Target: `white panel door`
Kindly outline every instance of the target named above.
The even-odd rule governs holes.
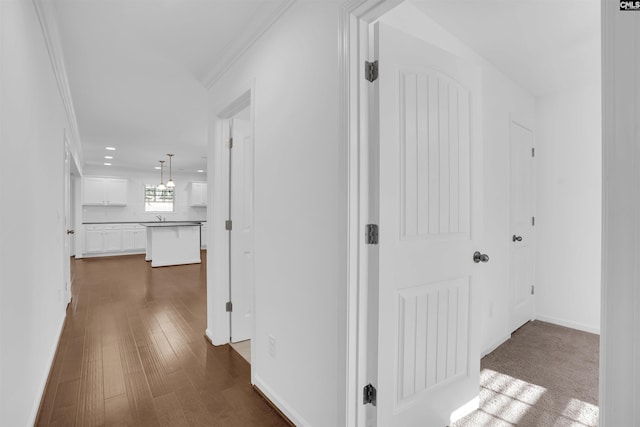
[[[254,280],[253,273],[253,183],[253,141],[250,120],[233,119],[233,147],[231,151],[231,216],[232,222],[230,260],[231,283],[230,290],[233,307],[231,315],[231,342],[237,342],[250,339],[252,334],[253,293]]]
[[[535,277],[534,259],[535,259],[533,226],[532,219],[534,215],[534,169],[532,151],[534,144],[533,131],[514,121],[510,121],[510,148],[511,168],[510,205],[511,213],[510,226],[512,234],[510,237],[511,249],[510,284],[510,328],[512,332],[534,318],[535,302],[533,292]]]
[[[379,160],[378,335],[377,426],[446,426],[465,411],[477,407],[479,388],[479,352],[478,301],[482,289],[480,277],[483,266],[473,260],[474,251],[482,249],[478,241],[481,222],[479,201],[481,188],[480,73],[479,68],[420,40],[382,24],[377,24],[375,29],[379,77],[373,88],[377,88],[379,123]]]

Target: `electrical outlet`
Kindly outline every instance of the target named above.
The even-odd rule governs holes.
[[[274,336],[270,335],[268,337],[269,349],[269,353],[272,358],[276,358],[276,339]]]

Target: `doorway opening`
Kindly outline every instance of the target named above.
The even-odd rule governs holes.
[[[229,146],[229,216],[230,220],[229,233],[229,292],[231,305],[230,318],[230,342],[233,348],[237,351],[251,364],[250,345],[252,335],[253,317],[253,288],[254,284],[253,249],[253,140],[250,111],[250,106],[247,106],[228,120]]]
[[[73,259],[76,253],[76,242],[75,238],[76,220],[76,186],[79,179],[79,174],[77,166],[71,152],[69,137],[65,129],[63,139],[63,180],[64,228],[62,231],[64,236],[63,253],[63,266],[65,282],[63,299],[65,303],[70,304],[72,297],[73,282],[75,277],[75,271]]]
[[[224,232],[213,227],[212,239],[218,249],[215,256],[211,257],[210,268],[216,272],[209,295],[217,295],[218,301],[223,300],[226,304],[208,304],[217,320],[206,333],[215,345],[229,344],[250,363],[252,351],[255,318],[254,313],[254,233],[253,229],[254,153],[253,110],[252,89],[248,89],[226,105],[228,106],[217,114],[218,136],[215,153],[211,157],[219,159],[217,164],[213,187],[220,202],[212,211],[211,223],[223,223]]]
[[[480,46],[485,33],[465,34],[474,25],[466,25],[456,5],[445,2],[411,1],[368,2],[352,13],[351,32],[359,35],[358,67],[365,67],[365,61],[384,61],[374,40],[369,39],[375,21],[394,22],[396,28],[480,64],[483,69],[483,157],[484,173],[483,212],[487,237],[481,242],[492,260],[487,264],[487,283],[501,283],[499,287],[484,284],[478,290],[481,294],[482,354],[490,353],[509,338],[512,331],[533,318],[595,334],[599,334],[600,290],[601,169],[600,58],[599,5],[589,9],[586,22],[577,22],[582,27],[580,45],[557,55],[571,57],[574,65],[587,58],[575,80],[555,81],[546,88],[533,84],[528,87],[513,77],[519,71],[516,62],[500,64],[485,59],[482,52],[471,48],[475,39]],[[359,217],[358,228],[378,219],[369,210],[378,195],[369,187],[378,185],[370,170],[381,160],[374,154],[377,128],[371,122],[379,119],[375,113],[359,121],[360,140],[358,185],[363,195],[356,206],[364,211]],[[377,320],[371,312],[377,309],[377,289],[369,279],[377,274],[366,254],[372,250],[358,241],[352,240],[359,250],[358,322],[373,325]],[[529,134],[519,136],[533,144],[520,154],[536,159],[530,182],[521,183],[527,190],[510,185],[519,177],[511,167],[516,165],[510,145],[514,122]],[[378,331],[361,327],[358,334],[359,348],[375,352],[376,356],[368,360],[358,359],[358,379],[354,388],[357,393],[375,376],[381,362],[375,337]],[[524,26],[543,16],[565,15],[560,11],[569,3],[547,5],[555,10],[532,10],[541,3],[523,1],[513,3],[520,15],[510,15],[502,10],[493,14],[513,27]],[[513,198],[525,191],[534,192],[534,197],[522,202],[534,214],[528,214],[529,239],[524,244],[525,231],[517,229],[512,213],[521,207],[512,205]],[[366,110],[378,98],[372,83],[359,80],[355,85],[360,107]],[[359,426],[380,414],[382,393],[378,390],[378,406],[354,407]],[[594,260],[587,268],[590,281],[586,283],[578,254],[585,252],[587,246]],[[533,35],[529,44],[520,44],[520,49],[534,55],[542,49]],[[514,247],[524,248],[518,268],[527,273],[516,272],[512,261],[516,257]],[[402,390],[393,389],[385,394],[398,406]],[[392,359],[385,369],[405,366],[407,359]],[[585,150],[584,160],[569,162],[571,152],[580,154]],[[548,76],[542,66],[530,73]],[[566,33],[576,30],[576,22],[569,22]],[[410,13],[398,16],[398,8],[410,9]],[[479,2],[478,9],[492,7],[487,3]],[[577,216],[577,208],[584,212]]]

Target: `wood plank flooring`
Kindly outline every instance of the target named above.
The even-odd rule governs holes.
[[[124,256],[73,260],[75,276],[72,288],[73,300],[68,309],[67,318],[38,417],[37,426],[289,426],[250,386],[250,365],[229,346],[214,347],[203,338],[206,325],[206,253],[203,252],[203,264],[158,268],[151,268],[142,255]]]

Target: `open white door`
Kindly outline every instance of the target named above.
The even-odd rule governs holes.
[[[478,252],[474,263],[474,252],[483,250],[479,243],[481,223],[481,122],[480,118],[481,76],[478,67],[426,43],[378,22],[375,27],[376,58],[379,62],[379,76],[372,88],[378,99],[379,151],[378,335],[377,426],[442,426],[476,408],[478,403],[480,362],[478,312],[479,298],[482,291],[479,276],[488,257]]]
[[[511,177],[510,196],[511,219],[510,224],[512,233],[510,237],[511,247],[510,286],[510,332],[514,331],[527,322],[534,318],[534,284],[535,276],[534,261],[535,257],[534,246],[533,220],[534,206],[534,191],[533,187],[534,179],[533,151],[534,143],[533,132],[520,123],[512,120],[510,124]]]
[[[231,321],[231,342],[237,342],[251,339],[252,329],[254,272],[253,253],[253,141],[250,119],[242,111],[232,119],[232,130],[233,142],[231,150],[230,199],[230,217],[232,221],[232,229],[230,235],[230,295],[232,304]]]

